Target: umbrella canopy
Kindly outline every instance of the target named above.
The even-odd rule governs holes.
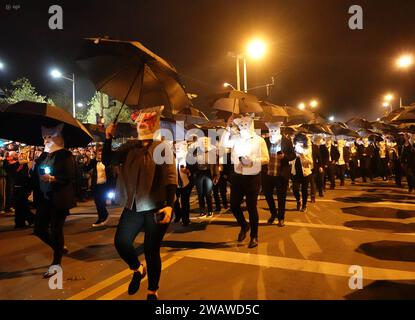
[[[251,113],[259,113],[264,112],[256,96],[239,91],[233,90],[216,96],[212,104],[213,109],[218,110],[224,111],[236,114]]]
[[[42,137],[41,128],[43,126],[49,127],[64,123],[63,134],[65,142],[65,147],[69,148],[86,146],[93,140],[92,136],[84,126],[69,113],[63,109],[45,103],[41,103],[26,101],[22,101],[17,103],[8,105],[3,105],[0,109],[0,137],[3,138],[24,143],[29,145],[42,146],[44,142]]]
[[[411,123],[415,122],[415,107],[407,107],[407,108],[392,119],[393,122],[404,123]]]
[[[381,136],[382,135],[378,133],[369,129],[361,129],[357,131],[360,136],[363,137],[377,136]]]
[[[351,129],[342,127],[340,126],[332,126],[331,129],[334,135],[339,136],[344,136],[356,138],[359,138],[360,136],[357,132]]]
[[[409,107],[401,107],[393,110],[384,117],[381,118],[382,121],[387,122],[392,122],[392,120],[407,109]]]
[[[293,128],[288,126],[284,126],[279,130],[281,130],[281,134],[285,135],[292,136],[297,133],[297,132],[298,131]]]
[[[358,118],[352,118],[346,122],[347,126],[352,129],[354,130],[365,129],[372,129],[372,126],[370,122],[364,119]]]
[[[383,134],[390,134],[394,135],[398,133],[398,131],[397,127],[391,124],[386,123],[378,121],[374,121],[376,122],[372,122],[371,124],[375,131],[379,132]]]
[[[299,131],[304,133],[313,134],[328,134],[332,135],[333,133],[329,128],[319,124],[303,124],[299,127]]]
[[[399,132],[410,133],[415,133],[415,123],[403,123],[398,126],[398,130]]]
[[[84,45],[77,60],[78,64],[83,68],[97,89],[133,108],[139,108],[163,105],[172,112],[176,112],[192,104],[185,91],[179,79],[176,69],[162,58],[152,52],[137,41],[124,41],[95,38],[85,39]]]
[[[284,107],[275,105],[265,101],[260,102],[260,103],[263,110],[262,116],[265,121],[276,122],[283,122],[288,118],[288,114]]]
[[[172,115],[172,118],[177,121],[181,121],[185,122],[186,125],[197,124],[201,124],[206,122],[209,121],[208,117],[201,111],[193,107],[187,107]]]

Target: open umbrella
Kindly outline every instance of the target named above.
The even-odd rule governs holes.
[[[96,38],[87,38],[77,60],[78,64],[83,68],[97,89],[122,102],[121,109],[125,105],[135,108],[139,108],[164,105],[172,113],[192,105],[179,79],[176,69],[169,63],[136,41],[124,41]]]
[[[286,119],[285,125],[289,126],[294,125],[299,125],[305,123],[309,123],[315,120],[317,116],[317,115],[311,112],[305,110],[301,110],[297,108],[289,106],[283,106],[284,110],[287,112],[288,116],[287,121]]]
[[[260,102],[260,103],[263,110],[262,117],[264,121],[277,122],[283,122],[288,118],[288,114],[284,107],[275,105],[265,101]]]
[[[357,132],[351,129],[338,126],[333,126],[335,127],[331,127],[331,129],[334,135],[339,136],[346,136],[348,137],[359,138],[360,136]]]
[[[64,122],[63,134],[65,142],[65,147],[69,148],[76,147],[82,147],[87,145],[93,140],[92,136],[84,126],[69,113],[63,109],[45,103],[41,103],[26,101],[22,101],[17,103],[8,105],[3,105],[0,109],[0,137],[3,138],[24,143],[30,145],[40,146],[44,143],[41,132],[41,126],[55,126]]]
[[[298,130],[301,132],[311,134],[328,134],[332,135],[333,133],[329,128],[319,124],[303,124],[299,126]]]
[[[415,122],[415,106],[413,107],[409,107],[405,108],[405,110],[400,113],[392,119],[393,122],[402,123],[411,123]]]
[[[378,133],[369,129],[361,129],[357,131],[360,136],[363,137],[377,136],[381,136],[382,135]]]
[[[259,113],[264,112],[256,96],[236,90],[232,90],[232,91],[217,95],[213,98],[212,109],[219,110],[236,114],[251,113]]]
[[[354,130],[365,129],[372,129],[372,126],[370,122],[364,119],[354,117],[347,121],[346,123],[348,127]]]
[[[209,121],[208,117],[201,111],[199,109],[192,107],[187,107],[183,109],[172,115],[173,119],[177,121],[181,121],[185,122],[186,125],[193,124],[201,124],[206,122]]]

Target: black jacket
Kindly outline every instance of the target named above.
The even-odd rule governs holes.
[[[50,156],[55,158],[53,168],[51,168],[51,175],[55,177],[56,181],[52,183],[52,187],[49,193],[49,199],[56,210],[68,210],[76,206],[75,190],[76,172],[76,166],[74,158],[71,152],[65,149],[61,149],[52,153]],[[45,201],[43,193],[40,189],[40,185],[39,168],[41,163],[45,160],[49,153],[43,152],[36,161],[32,173],[32,184],[34,192],[34,202],[37,207],[41,201]]]

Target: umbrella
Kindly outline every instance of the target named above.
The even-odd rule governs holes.
[[[239,91],[233,90],[216,96],[212,104],[213,109],[218,110],[229,112],[236,114],[251,113],[259,113],[264,112],[256,96]]]
[[[360,136],[357,132],[351,129],[342,127],[332,126],[331,129],[334,135],[339,136],[345,136],[350,137],[359,138]]]
[[[30,145],[40,146],[44,143],[41,132],[41,126],[55,126],[64,122],[63,134],[65,142],[65,147],[69,148],[86,146],[94,139],[85,127],[68,112],[61,108],[44,103],[26,101],[22,101],[14,104],[4,105],[0,108],[0,137],[3,138],[24,143]]]
[[[384,134],[397,134],[398,132],[398,130],[396,126],[382,122],[378,121],[376,121],[371,123],[372,126],[375,130]]]
[[[414,124],[408,123],[403,123],[398,126],[398,131],[408,133],[415,133],[415,122]]]
[[[139,108],[163,105],[172,112],[176,112],[192,104],[185,91],[179,79],[176,69],[162,58],[152,52],[137,41],[124,41],[96,38],[85,39],[84,45],[77,60],[78,64],[84,69],[98,91],[103,92],[116,99],[123,102],[121,109],[125,104],[134,108]]]
[[[369,129],[361,129],[357,131],[360,136],[363,137],[377,136],[381,136],[381,134],[377,133],[376,132]]]
[[[201,111],[193,107],[187,107],[172,115],[173,119],[177,121],[182,121],[186,123],[184,124],[201,124],[206,122],[209,121],[209,120],[205,114]]]
[[[397,109],[395,109],[393,110],[384,117],[381,118],[382,121],[386,122],[390,122],[396,117],[406,110],[409,107],[401,107]]]
[[[364,119],[358,118],[354,117],[356,118],[352,118],[346,122],[347,126],[352,129],[354,130],[365,129],[372,129],[372,126],[370,122]]]
[[[333,133],[329,128],[325,128],[323,125],[317,124],[303,124],[299,127],[299,131],[304,133],[313,134],[328,134],[332,135]]]
[[[282,122],[286,120],[288,116],[288,114],[284,107],[275,105],[265,101],[260,102],[260,103],[263,110],[263,114],[262,114],[265,121],[276,122]]]
[[[297,132],[294,128],[286,126],[282,126],[280,130],[281,130],[281,134],[291,136],[297,133]]]
[[[284,110],[286,111],[288,115],[287,122],[285,123],[287,126],[294,125],[299,125],[304,123],[308,123],[314,120],[316,115],[311,112],[303,110],[301,110],[297,108],[288,106],[283,106]]]
[[[415,122],[415,107],[407,107],[406,109],[392,119],[393,122],[406,123],[410,123]]]

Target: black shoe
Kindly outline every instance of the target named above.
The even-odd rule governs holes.
[[[311,203],[315,203],[316,202],[315,197],[312,197],[311,199]]]
[[[306,213],[308,209],[306,208],[308,207],[303,207],[301,210],[301,212]]]
[[[297,201],[297,211],[300,211],[301,207],[301,201]]]
[[[249,243],[248,248],[254,248],[258,246],[258,239],[256,238],[251,238],[250,242]]]
[[[52,272],[51,269],[53,267],[60,267],[60,265],[51,265],[48,270],[48,271],[43,274],[43,278],[46,279],[50,278],[56,274],[58,272]]]
[[[284,227],[285,225],[285,224],[284,220],[279,220],[278,225],[280,227]]]
[[[134,271],[133,276],[128,288],[128,293],[129,295],[133,295],[139,291],[141,281],[146,275],[146,269],[147,268],[143,267],[143,273],[142,273],[139,271]]]
[[[15,224],[14,229],[23,229],[27,228],[27,226],[23,224],[24,225],[16,225]]]
[[[206,217],[206,213],[205,212],[201,212],[203,213],[200,213],[199,217],[202,217],[200,218],[205,217]]]
[[[147,300],[158,300],[158,296],[155,294],[147,294]]]
[[[238,236],[238,242],[241,242],[245,240],[247,232],[250,230],[250,226],[248,224],[246,228],[241,228],[241,230]]]
[[[211,212],[208,212],[207,216],[210,217],[214,216],[213,215],[213,212],[209,211]]]
[[[221,208],[216,208],[215,211],[216,212],[218,213],[221,212]]]
[[[69,253],[69,251],[66,245],[65,245],[63,249],[62,253],[65,255]]]
[[[323,193],[319,193],[319,197],[324,197],[324,194]]]
[[[275,217],[271,216],[268,221],[268,224],[272,225],[274,223],[275,219]]]
[[[188,222],[182,222],[182,226],[186,227],[189,226],[190,223]]]

